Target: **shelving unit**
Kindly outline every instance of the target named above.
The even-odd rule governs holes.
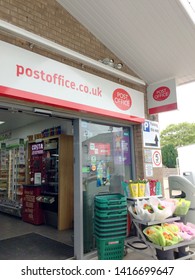
[[[73,224],[73,136],[61,135],[46,137],[37,141],[30,141],[28,144],[28,178],[27,180],[28,184],[37,184],[41,186],[41,193],[36,197],[36,201],[40,204],[44,214],[45,223],[56,227],[61,230],[72,228]]]
[[[12,147],[8,147],[4,146],[3,149],[1,146],[1,151],[0,178],[0,211],[13,215],[21,217],[22,202],[23,186],[25,182],[26,178],[25,174],[26,170],[25,159],[25,148],[23,139],[19,139],[19,143]]]
[[[22,203],[23,187],[26,181],[26,169],[25,148],[23,143],[18,146],[9,150],[9,167],[8,186],[8,198],[14,201]]]
[[[7,186],[8,178],[8,155],[5,144],[3,143],[1,144],[0,155],[0,199],[3,199],[7,197],[8,189],[8,184]]]

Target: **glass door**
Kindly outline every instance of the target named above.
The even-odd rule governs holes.
[[[111,126],[83,121],[81,130],[82,144],[82,169],[83,191],[83,226],[84,230],[83,234],[84,238],[84,253],[87,253],[93,250],[95,245],[93,235],[93,220],[94,196],[99,193],[123,193],[122,182],[131,178],[132,178],[132,164],[131,141],[131,129],[128,127]]]

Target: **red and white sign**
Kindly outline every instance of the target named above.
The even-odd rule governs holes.
[[[155,90],[153,94],[153,98],[157,101],[162,101],[167,99],[170,95],[170,88],[165,86],[160,86],[162,87],[159,87]]]
[[[129,94],[126,90],[119,88],[117,88],[113,93],[113,100],[117,107],[122,110],[125,111],[131,108],[132,102],[131,98]]]
[[[89,146],[89,154],[92,155],[105,155],[109,156],[110,154],[110,144],[108,143],[90,143]]]
[[[40,103],[68,109],[87,112],[127,120],[134,122],[140,123],[144,122],[144,93],[118,84],[80,70],[26,50],[4,42],[0,40],[0,59],[1,63],[0,88],[0,96]]]
[[[162,167],[162,163],[161,150],[152,150],[152,159],[153,167]]]
[[[175,79],[172,79],[167,81],[150,85],[148,87],[147,92],[148,100],[148,104],[149,114],[157,114],[157,113],[169,111],[177,109],[177,105],[176,88]]]

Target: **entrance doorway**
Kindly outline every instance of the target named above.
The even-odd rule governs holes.
[[[69,245],[73,247],[74,243],[73,214],[74,210],[73,199],[73,149],[72,120],[64,117],[62,113],[60,117],[54,114],[47,114],[47,110],[38,110],[35,112],[34,108],[20,105],[5,103],[1,103],[0,112],[0,199],[0,219],[1,223],[0,236],[0,241],[30,232],[35,232],[45,236]],[[66,182],[66,171],[72,176],[72,183],[69,177]],[[67,182],[68,180],[68,190],[66,189]],[[69,220],[67,224],[67,217]]]

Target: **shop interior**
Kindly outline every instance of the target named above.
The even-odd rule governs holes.
[[[66,118],[61,117],[54,117],[46,110],[1,103],[0,110],[0,156],[1,160],[0,165],[0,208],[1,230],[1,239],[11,238],[15,236],[31,232],[38,232],[43,235],[73,246],[73,211],[73,146],[72,121]]]

